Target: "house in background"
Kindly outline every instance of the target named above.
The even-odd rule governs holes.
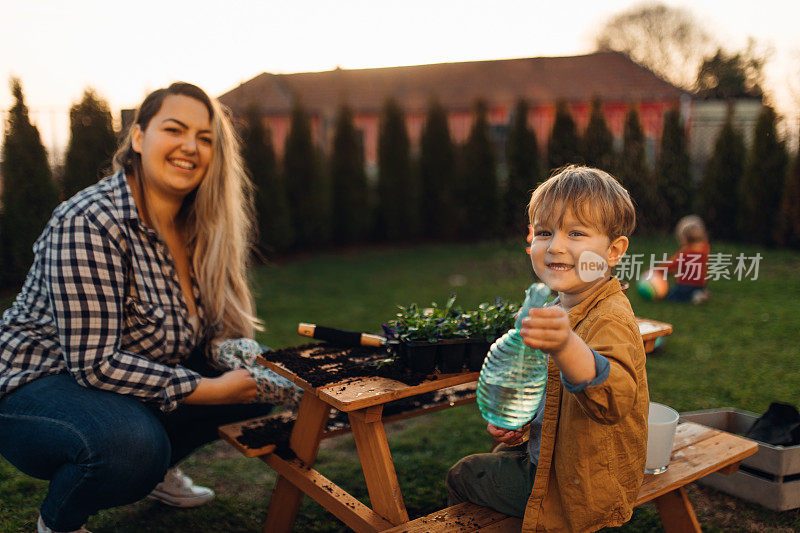
[[[598,52],[581,56],[477,61],[396,67],[285,74],[263,73],[219,97],[239,117],[249,105],[255,104],[260,109],[271,131],[277,154],[281,157],[289,127],[289,115],[295,98],[299,98],[309,114],[315,141],[325,150],[329,149],[338,108],[345,101],[353,111],[356,127],[362,132],[367,166],[374,168],[377,162],[379,121],[382,107],[389,97],[394,97],[404,108],[412,149],[417,147],[425,121],[428,105],[434,96],[448,111],[451,136],[456,143],[464,143],[472,126],[474,102],[480,97],[487,102],[492,135],[499,148],[503,147],[515,104],[520,97],[525,98],[530,106],[529,123],[536,133],[540,147],[544,152],[554,119],[556,102],[561,99],[567,103],[580,133],[587,126],[592,98],[601,98],[608,127],[621,145],[625,114],[631,105],[638,106],[642,125],[647,139],[649,155],[653,155],[661,134],[663,114],[670,108],[679,106],[688,125],[691,116],[691,96],[616,52]]]
[[[588,123],[592,98],[601,98],[606,120],[619,149],[622,143],[625,115],[632,104],[638,107],[649,159],[654,162],[662,131],[664,112],[673,107],[679,107],[686,128],[694,177],[699,180],[730,108],[734,125],[744,136],[746,146],[750,146],[753,129],[762,105],[761,98],[745,98],[729,101],[700,98],[665,81],[619,52],[598,52],[581,56],[549,57],[478,61],[395,67],[286,74],[264,73],[218,97],[240,117],[251,103],[259,107],[271,132],[277,154],[281,158],[289,128],[290,112],[295,98],[299,98],[309,114],[315,142],[325,151],[330,149],[338,107],[345,101],[353,110],[355,125],[361,131],[368,170],[373,176],[377,165],[379,121],[382,108],[388,97],[394,97],[404,108],[412,149],[417,149],[431,99],[436,98],[448,111],[451,136],[456,144],[466,141],[474,118],[473,107],[479,97],[487,102],[492,136],[501,159],[514,107],[519,98],[525,98],[529,105],[528,123],[535,130],[540,149],[544,154],[554,120],[556,101],[566,101],[581,135]]]

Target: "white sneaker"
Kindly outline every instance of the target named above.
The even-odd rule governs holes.
[[[707,290],[703,290],[699,291],[695,291],[692,296],[692,304],[700,304],[709,300],[710,298],[710,292]]]
[[[147,497],[171,506],[186,508],[201,506],[213,500],[215,496],[214,491],[210,488],[194,485],[190,477],[186,476],[179,468],[175,467],[168,470],[163,481],[157,485]]]
[[[37,523],[37,533],[57,533],[52,530],[45,525],[42,519],[41,515],[39,515]],[[90,533],[85,527],[80,527],[82,528],[67,533]]]

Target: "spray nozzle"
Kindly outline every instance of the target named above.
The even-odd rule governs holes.
[[[533,283],[525,292],[526,296],[522,306],[517,316],[515,323],[515,327],[518,331],[522,327],[521,323],[524,318],[528,316],[530,309],[544,306],[550,294],[550,289],[543,283]]]

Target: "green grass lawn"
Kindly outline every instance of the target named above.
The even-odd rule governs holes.
[[[628,294],[637,315],[673,323],[675,332],[659,350],[649,356],[647,366],[651,398],[681,411],[730,406],[762,413],[773,400],[800,405],[800,360],[797,341],[800,324],[800,253],[716,243],[713,251],[751,256],[758,252],[763,256],[757,281],[720,280],[711,283],[712,300],[699,306],[643,301],[632,289]],[[319,254],[255,269],[253,279],[259,313],[268,329],[257,338],[275,348],[307,342],[295,333],[298,321],[364,331],[378,331],[400,304],[443,302],[456,291],[459,304],[467,308],[498,297],[520,301],[533,276],[520,242],[408,247]],[[261,461],[244,459],[220,442],[197,451],[183,466],[197,482],[214,485],[218,496],[213,504],[194,510],[175,510],[147,501],[103,512],[90,519],[88,527],[95,532],[257,531],[264,518],[275,476]],[[390,443],[409,515],[417,516],[445,506],[444,476],[451,465],[463,455],[487,450],[490,441],[476,407],[472,405],[388,425]],[[800,511],[778,513],[693,485],[689,493],[706,531],[790,531],[800,529]],[[33,531],[47,482],[27,478],[0,458],[0,532]],[[366,504],[368,499],[352,438],[346,435],[324,441],[316,467]],[[304,532],[347,531],[333,516],[306,498],[294,530]],[[653,508],[639,508],[623,531],[661,531],[660,522]],[[675,248],[673,239],[634,239],[631,253],[662,254]]]

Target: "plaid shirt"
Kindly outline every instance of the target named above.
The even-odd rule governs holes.
[[[34,247],[35,258],[21,292],[0,321],[0,397],[41,376],[68,372],[83,386],[115,392],[158,404],[164,412],[173,410],[179,401],[195,389],[202,376],[178,364],[189,356],[198,338],[191,323],[170,253],[154,231],[144,225],[138,214],[130,188],[123,173],[119,172],[80,192],[58,207]],[[198,287],[193,278],[193,289],[202,331],[204,322]]]

